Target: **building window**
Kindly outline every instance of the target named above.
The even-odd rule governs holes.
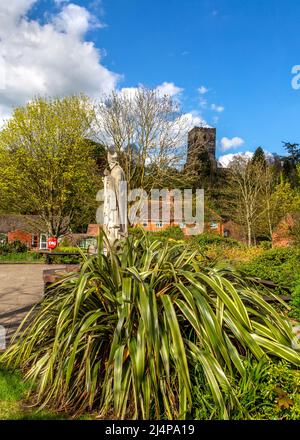
[[[38,243],[39,239],[38,240],[38,235],[34,234],[32,236],[32,246],[33,248],[37,248],[38,247]]]
[[[148,223],[144,222],[143,225],[143,227],[147,227],[148,225]]]
[[[156,222],[156,227],[161,228],[162,226],[162,221],[158,221],[160,222]]]
[[[218,223],[216,222],[211,222],[210,225],[210,229],[218,229]]]
[[[41,234],[40,237],[40,249],[46,249],[48,248],[47,243],[47,235],[45,234]]]

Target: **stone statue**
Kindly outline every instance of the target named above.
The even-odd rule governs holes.
[[[108,158],[109,170],[105,170],[103,179],[104,185],[103,223],[103,229],[106,234],[110,244],[127,236],[128,225],[127,220],[127,183],[125,179],[125,174],[118,162],[118,158],[116,153],[108,153]]]

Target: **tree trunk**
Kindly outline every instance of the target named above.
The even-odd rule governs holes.
[[[268,200],[267,205],[267,216],[268,220],[269,232],[271,241],[271,245],[273,248],[273,231],[271,219],[270,212],[270,205]]]
[[[252,237],[251,224],[249,220],[247,220],[247,232],[248,242],[248,246],[250,247],[252,243]]]

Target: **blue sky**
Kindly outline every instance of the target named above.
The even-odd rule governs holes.
[[[89,25],[76,34],[81,44],[92,41],[102,57],[98,61],[105,70],[102,90],[108,88],[134,87],[141,83],[151,88],[165,83],[173,84],[174,93],[182,89],[176,96],[180,99],[183,110],[205,120],[209,124],[217,127],[218,153],[223,154],[253,150],[260,145],[269,152],[284,153],[281,141],[300,142],[298,115],[300,108],[300,90],[294,90],[291,85],[292,75],[291,70],[294,65],[300,64],[299,37],[300,2],[296,0],[174,0],[75,0],[71,1],[13,0],[18,3],[28,3],[21,14],[24,21],[39,23],[40,28],[51,24],[57,33],[66,31],[61,19],[63,9],[71,4],[80,7],[79,12],[87,11]],[[73,83],[79,88],[88,89],[88,73],[84,72],[84,79],[73,76]],[[93,91],[97,86],[97,70],[95,65],[90,80],[93,84]],[[82,64],[86,63],[83,56],[79,54]],[[72,90],[72,86],[65,84],[66,90]],[[9,102],[11,94],[4,98]],[[57,90],[63,90],[61,83]]]

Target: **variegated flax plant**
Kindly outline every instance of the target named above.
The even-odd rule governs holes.
[[[300,366],[300,355],[292,346],[292,328],[287,318],[268,303],[252,287],[248,287],[233,270],[204,266],[197,252],[183,245],[148,241],[147,235],[139,239],[129,237],[116,248],[103,249],[106,238],[100,234],[97,255],[84,260],[79,272],[70,274],[52,286],[46,298],[32,310],[21,326],[13,343],[2,357],[1,362],[11,368],[21,368],[29,380],[35,384],[38,405],[79,414],[85,411],[93,411],[103,417],[124,418],[182,419],[189,417],[192,411],[192,378],[195,365],[200,364],[209,390],[222,419],[230,419],[231,412],[238,410],[247,419],[245,409],[240,407],[232,386],[232,379],[246,375],[245,362],[250,359],[284,359],[296,366]]]

